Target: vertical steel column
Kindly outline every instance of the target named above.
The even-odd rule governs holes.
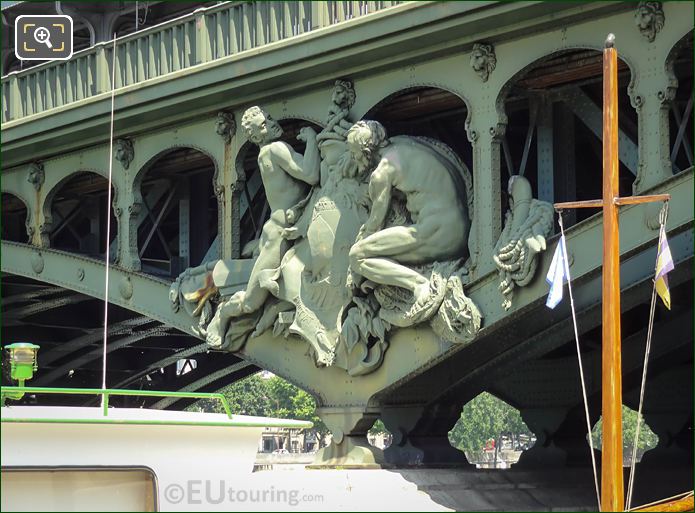
[[[554,146],[553,102],[549,97],[545,96],[538,99],[537,154],[538,199],[552,203],[554,202],[554,165],[555,161]]]

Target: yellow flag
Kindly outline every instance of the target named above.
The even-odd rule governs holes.
[[[671,305],[671,301],[669,287],[667,277],[667,273],[674,269],[673,261],[664,230],[661,230],[659,248],[657,259],[655,283],[656,290],[666,306],[670,311]]]

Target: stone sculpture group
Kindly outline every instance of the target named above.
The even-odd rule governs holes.
[[[246,109],[240,124],[249,141],[259,146],[258,164],[271,213],[261,232],[256,259],[245,289],[230,295],[223,294],[212,270],[225,265],[225,260],[185,271],[172,286],[171,299],[177,309],[182,305],[199,320],[198,330],[212,348],[237,352],[252,338],[271,330],[275,337],[299,337],[307,342],[317,366],[338,366],[353,376],[371,373],[381,365],[389,344],[389,333],[394,329],[415,327],[426,322],[439,337],[457,345],[472,342],[481,327],[482,313],[464,291],[467,281],[468,238],[473,210],[472,173],[447,145],[427,137],[389,136],[382,124],[375,120],[350,121],[350,110],[356,98],[351,81],[336,81],[323,130],[318,134],[310,127],[301,128],[298,138],[307,144],[303,156],[281,139],[284,130],[266,111],[256,106]],[[529,197],[528,181],[522,179],[509,185],[514,204],[494,258],[500,270],[506,307],[511,304],[511,289],[530,280],[534,272],[536,254],[546,248],[544,237],[548,235],[545,207]]]

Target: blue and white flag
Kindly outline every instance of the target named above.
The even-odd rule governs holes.
[[[546,277],[546,281],[550,286],[548,297],[546,302],[546,306],[552,309],[556,307],[563,297],[563,290],[564,282],[569,279],[569,273],[564,235],[562,235],[559,240],[549,269]]]

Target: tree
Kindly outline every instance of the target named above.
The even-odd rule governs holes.
[[[369,434],[372,435],[377,435],[381,433],[390,433],[385,426],[382,420],[381,419],[377,419],[373,425],[369,430]]]
[[[312,429],[318,439],[319,447],[322,447],[325,437],[329,432],[327,427],[316,413],[317,406],[314,398],[309,394],[283,379],[277,376],[273,376],[267,380],[271,405],[275,405],[272,415],[277,417],[311,421],[314,425]]]
[[[502,435],[507,433],[516,438],[521,434],[532,435],[523,421],[518,410],[501,400],[488,393],[483,392],[464,406],[459,420],[449,434],[450,443],[458,449],[472,453],[480,453],[490,439],[495,441],[496,451],[500,444]]]
[[[624,405],[622,407],[622,422],[623,444],[624,459],[628,461],[631,458],[637,426],[638,412]],[[658,444],[658,436],[651,430],[642,417],[640,424],[640,432],[637,444],[637,457],[639,461],[643,453],[653,448]],[[592,439],[595,448],[600,450],[602,446],[602,416],[592,430]]]
[[[257,416],[275,417],[311,421],[314,425],[312,431],[318,436],[319,448],[329,431],[316,412],[316,402],[311,395],[276,375],[265,379],[258,373],[227,386],[219,391],[226,397],[233,413]],[[219,401],[205,399],[197,402],[190,409],[196,411],[225,412]]]

